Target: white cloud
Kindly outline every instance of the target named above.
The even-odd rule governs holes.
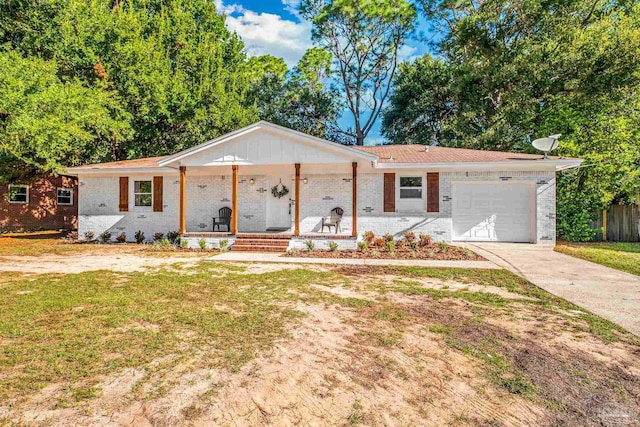
[[[417,47],[405,44],[398,49],[398,62],[412,61],[420,56],[417,53],[418,50]]]
[[[312,46],[311,39],[311,24],[303,20],[288,20],[279,15],[268,13],[260,13],[249,10],[237,4],[226,5],[220,0],[214,0],[219,12],[227,15],[226,20],[229,29],[238,33],[244,42],[248,55],[253,56],[268,54],[283,58],[289,67],[295,66],[306,50]],[[283,0],[284,7],[292,13],[293,10],[297,11],[297,4],[300,0]]]
[[[296,16],[299,16],[299,12],[298,9],[301,2],[301,0],[281,0],[282,3],[285,10],[286,10],[290,13]]]
[[[235,3],[231,4],[224,4],[222,0],[214,0],[214,4],[219,14],[223,14],[228,15],[235,13],[243,13],[246,9],[241,5]]]

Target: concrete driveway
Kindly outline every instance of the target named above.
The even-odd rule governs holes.
[[[493,262],[517,274],[549,292],[561,297],[622,326],[629,331],[640,336],[640,277],[594,263],[555,252],[553,248],[540,245],[507,243],[465,243],[464,245]]]

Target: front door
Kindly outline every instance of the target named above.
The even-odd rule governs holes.
[[[285,176],[269,178],[269,183],[268,192],[266,192],[267,200],[267,230],[285,230],[291,228],[291,210],[290,203],[293,196],[290,176]],[[280,196],[272,194],[275,186],[277,192]],[[285,191],[289,191],[283,195]]]

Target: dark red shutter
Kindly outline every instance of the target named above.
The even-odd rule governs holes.
[[[384,188],[383,192],[384,196],[384,212],[395,212],[395,173],[384,173]]]
[[[439,173],[427,173],[427,212],[439,212]]]
[[[119,184],[119,211],[124,212],[128,211],[129,199],[128,200],[129,192],[129,181],[128,177],[120,177]]]
[[[163,176],[157,176],[153,178],[153,212],[163,212]]]

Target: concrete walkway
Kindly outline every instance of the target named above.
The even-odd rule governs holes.
[[[286,257],[276,253],[238,252],[226,252],[207,259],[213,261],[252,262],[283,263],[318,264],[345,265],[397,266],[433,267],[444,268],[466,268],[495,269],[500,267],[489,261],[459,261],[415,260],[379,259],[323,258]]]
[[[632,333],[640,336],[640,277],[594,263],[576,258],[553,251],[553,248],[539,245],[504,243],[466,243],[465,246],[500,266],[508,269],[551,293],[566,299],[588,310],[622,326]]]

